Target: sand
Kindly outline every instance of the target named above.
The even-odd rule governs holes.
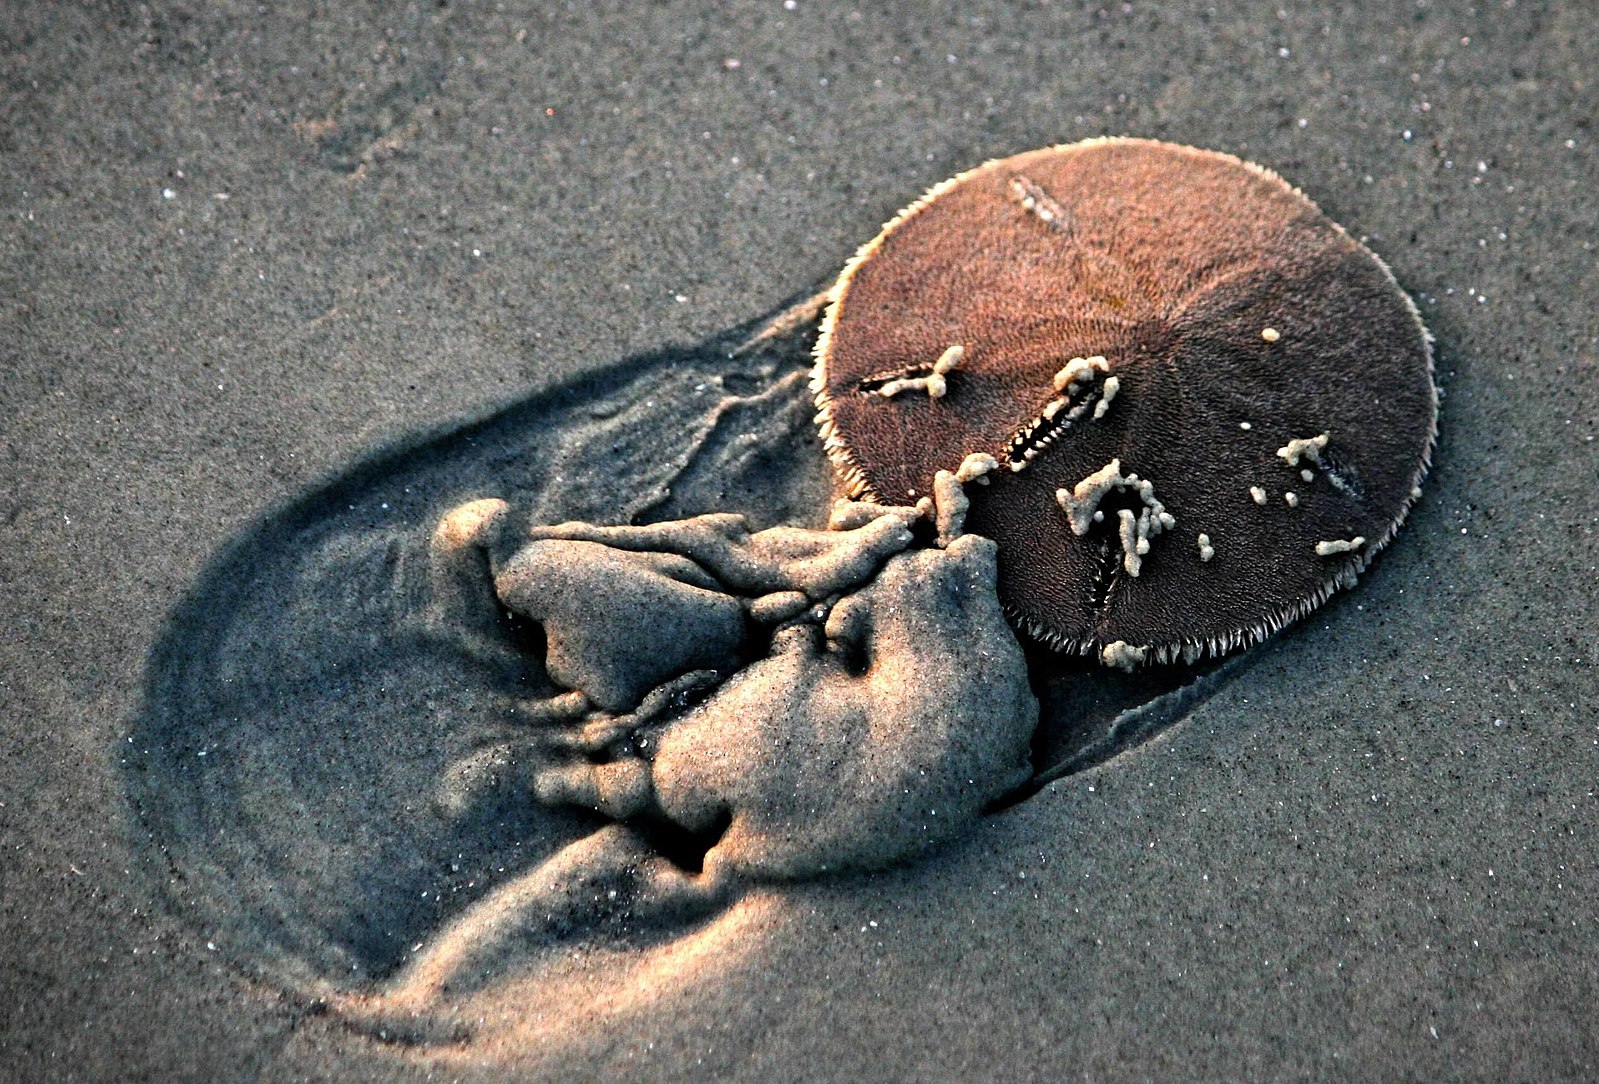
[[[1590,73],[1599,51],[1577,6],[1242,9],[965,5],[901,12],[796,1],[696,13],[615,7],[514,15],[463,5],[364,13],[160,8],[118,15],[35,4],[7,13],[0,167],[5,179],[0,347],[0,651],[0,1079],[494,1079],[606,1073],[641,1079],[1473,1078],[1584,1079],[1595,1072],[1594,672],[1599,382]],[[1096,735],[1062,736],[1051,756],[1075,769],[925,860],[889,871],[760,890],[685,937],[587,947],[504,1005],[520,1036],[458,1056],[359,1036],[250,962],[272,957],[238,930],[285,930],[298,959],[338,968],[338,943],[382,956],[389,938],[303,936],[362,910],[356,871],[388,854],[360,834],[264,843],[312,889],[288,904],[260,877],[167,884],[128,798],[149,708],[165,694],[161,649],[239,619],[220,569],[274,547],[275,532],[337,514],[382,536],[401,514],[423,521],[436,502],[382,456],[436,479],[458,460],[414,449],[508,408],[490,451],[557,394],[586,409],[653,373],[688,372],[708,342],[818,288],[908,197],[984,158],[1104,133],[1147,135],[1236,153],[1283,173],[1388,262],[1436,336],[1444,401],[1435,471],[1405,530],[1353,591],[1180,696]],[[431,795],[386,795],[370,776],[426,752],[392,738],[374,695],[326,742],[251,747],[346,820],[416,816]],[[390,870],[416,902],[380,891],[381,932],[430,921],[452,873],[397,863]],[[1107,718],[1164,690],[1124,675],[1043,705]],[[267,617],[277,650],[327,615],[315,608]],[[781,502],[755,485],[714,495],[758,516]],[[563,513],[590,518],[618,494],[568,491]],[[481,863],[531,836],[473,836]],[[262,790],[256,824],[269,824],[295,795]],[[727,442],[723,464],[771,440],[767,414],[754,443]],[[325,590],[356,605],[374,593],[337,577]],[[678,513],[647,476],[627,491]]]

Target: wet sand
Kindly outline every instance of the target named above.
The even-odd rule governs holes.
[[[1283,9],[950,5],[901,14],[799,1],[695,17],[623,8],[513,16],[466,5],[369,15],[164,8],[122,16],[35,5],[12,13],[3,46],[0,417],[0,727],[0,1076],[9,1079],[410,1079],[611,1072],[648,1079],[1351,1078],[1580,1079],[1594,1074],[1599,945],[1593,926],[1599,551],[1599,306],[1589,72],[1599,58],[1586,12],[1549,6]],[[249,980],[192,891],[155,882],[127,795],[127,743],[150,700],[146,667],[183,601],[236,539],[358,463],[641,354],[704,341],[822,283],[913,194],[986,158],[1107,132],[1152,136],[1231,152],[1278,170],[1387,261],[1437,337],[1443,412],[1433,475],[1404,532],[1353,591],[1259,649],[1179,726],[1107,763],[1060,780],[918,865],[751,896],[718,926],[646,953],[578,958],[533,993],[561,1005],[558,1029],[524,1001],[526,1033],[476,1058],[439,1058],[361,1037],[272,984]],[[329,800],[358,807],[366,795],[353,779]]]

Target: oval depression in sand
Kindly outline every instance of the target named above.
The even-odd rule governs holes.
[[[972,453],[992,455],[1001,466],[970,492],[969,530],[999,542],[1001,601],[1017,626],[1050,646],[1123,664],[1221,653],[1266,637],[1349,583],[1398,529],[1426,471],[1437,423],[1429,334],[1386,266],[1281,177],[1229,155],[1145,140],[1099,139],[995,160],[940,184],[893,219],[848,265],[831,293],[812,380],[825,444],[853,496],[891,503],[913,503]]]

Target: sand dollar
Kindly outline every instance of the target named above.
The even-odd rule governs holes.
[[[1415,308],[1382,262],[1276,174],[1228,155],[1146,140],[1099,139],[996,160],[939,184],[889,222],[847,265],[832,293],[817,350],[813,383],[825,445],[853,495],[900,504],[931,492],[937,470],[954,470],[972,453],[992,455],[1001,466],[970,492],[968,528],[999,543],[1001,599],[1016,625],[1049,645],[1122,663],[1214,654],[1253,642],[1308,611],[1353,578],[1398,529],[1426,470],[1437,423],[1429,338]]]

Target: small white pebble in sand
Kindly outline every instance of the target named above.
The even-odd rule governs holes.
[[[1267,502],[1267,495],[1265,490],[1259,486],[1253,486],[1248,490],[1253,501],[1258,505],[1264,506]]]
[[[1238,423],[1240,430],[1248,431],[1252,429],[1252,423],[1246,421],[1242,421]]]
[[[1325,540],[1316,542],[1315,551],[1318,556],[1326,557],[1354,551],[1358,549],[1365,544],[1365,537],[1357,536],[1349,540]]]
[[[1266,343],[1276,343],[1280,338],[1280,333],[1274,328],[1270,327],[1262,328],[1261,337]]]
[[[1300,475],[1303,481],[1310,482],[1314,480],[1314,472],[1307,468],[1300,471]]]
[[[1215,551],[1208,533],[1199,533],[1197,539],[1199,558],[1201,562],[1208,562],[1213,558]]]
[[[1297,507],[1299,503],[1299,499],[1296,493],[1292,491],[1288,491],[1284,493],[1284,500],[1289,507]]]

